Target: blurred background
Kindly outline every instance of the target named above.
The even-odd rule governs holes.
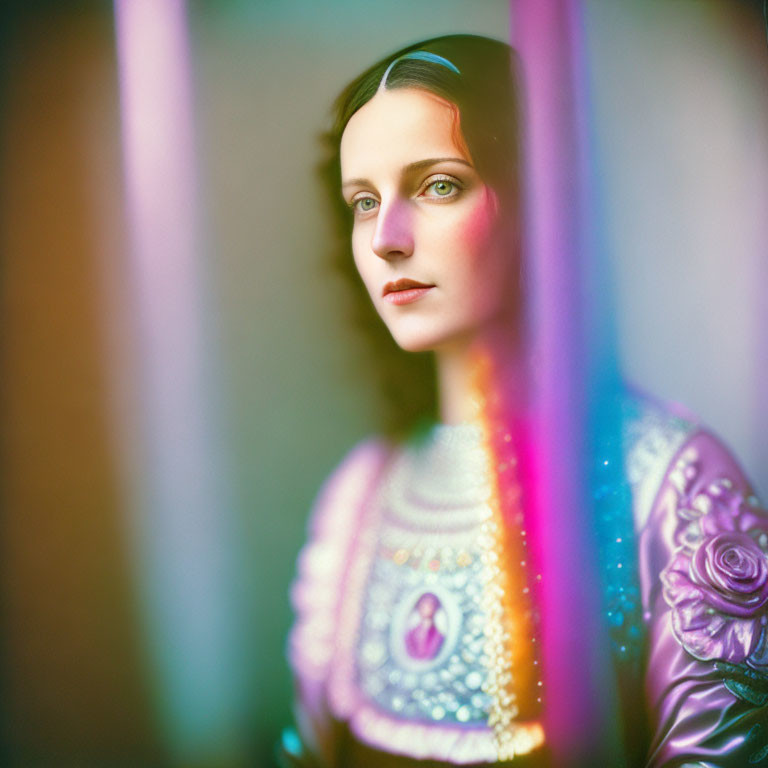
[[[322,480],[354,442],[370,432],[377,403],[374,385],[358,362],[361,342],[349,329],[345,291],[325,263],[330,230],[313,173],[331,100],[351,77],[388,52],[420,38],[465,31],[507,39],[515,15],[507,0],[335,0],[323,4],[307,0],[128,0],[3,4],[0,138],[2,269],[2,582],[2,734],[0,764],[15,766],[269,766],[280,728],[290,721],[291,682],[283,650],[291,618],[287,592],[313,498]],[[734,449],[765,499],[768,487],[768,75],[763,3],[732,0],[632,2],[584,3],[589,99],[605,247],[611,255],[621,358],[627,376],[645,390],[694,411]]]

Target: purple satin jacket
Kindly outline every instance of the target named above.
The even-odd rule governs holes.
[[[768,662],[765,631],[768,597],[768,513],[760,508],[741,469],[720,442],[708,432],[694,430],[672,459],[640,534],[640,577],[648,632],[648,655],[645,689],[654,731],[647,766],[687,765],[729,767],[768,765]]]

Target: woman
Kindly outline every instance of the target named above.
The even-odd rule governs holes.
[[[297,681],[298,739],[286,741],[286,757],[293,765],[549,765],[537,647],[536,561],[526,541],[523,452],[526,400],[520,282],[517,107],[512,50],[503,43],[473,36],[447,36],[402,49],[370,68],[347,87],[337,102],[328,175],[340,207],[341,239],[366,292],[365,308],[379,316],[389,338],[377,338],[377,359],[402,376],[385,381],[394,414],[385,433],[355,447],[326,482],[313,511],[310,539],[301,556],[293,596],[297,617],[288,650]],[[768,524],[743,474],[716,439],[692,423],[646,401],[627,397],[623,406],[626,471],[633,501],[623,520],[636,543],[639,573],[619,576],[620,596],[605,618],[617,629],[617,671],[632,684],[633,669],[620,655],[638,647],[647,661],[643,684],[652,734],[637,762],[651,766],[768,764],[768,741],[761,715],[768,696],[764,627],[768,620]],[[633,731],[647,708],[634,702]]]

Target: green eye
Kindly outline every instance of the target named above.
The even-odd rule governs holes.
[[[367,213],[373,211],[376,207],[378,203],[374,198],[368,197],[364,197],[358,199],[353,202],[352,206],[355,211],[362,213]]]
[[[427,186],[425,191],[428,196],[446,198],[454,196],[458,193],[458,188],[457,184],[447,179],[438,179]]]

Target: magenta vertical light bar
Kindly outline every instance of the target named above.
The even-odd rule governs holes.
[[[235,599],[233,516],[222,468],[217,462],[217,423],[207,366],[205,292],[199,249],[202,234],[197,201],[189,43],[184,0],[115,0],[126,201],[130,243],[129,300],[135,345],[134,370],[132,499],[137,575],[147,646],[166,744],[176,761],[211,765],[237,748],[243,681]]]
[[[527,121],[525,129],[526,233],[526,262],[528,266],[533,377],[532,451],[535,547],[542,571],[541,601],[544,672],[545,728],[556,766],[584,765],[610,750],[613,739],[602,702],[610,660],[600,626],[600,588],[586,488],[589,366],[582,292],[585,239],[583,215],[585,171],[579,110],[577,25],[578,3],[573,0],[512,0],[512,37],[522,59]]]

